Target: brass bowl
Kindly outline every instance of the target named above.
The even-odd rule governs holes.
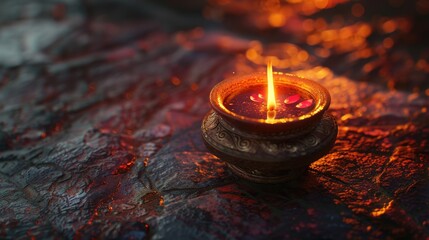
[[[210,101],[213,108],[204,118],[201,128],[204,141],[208,149],[218,157],[226,162],[232,172],[241,177],[251,181],[262,183],[275,183],[292,180],[302,175],[311,163],[328,153],[335,142],[338,130],[335,119],[329,114],[325,113],[330,103],[330,97],[328,91],[320,85],[310,80],[297,77],[293,75],[276,73],[275,78],[276,84],[284,84],[309,93],[315,101],[315,106],[309,113],[295,118],[289,118],[277,119],[273,122],[268,123],[263,119],[255,119],[242,116],[229,111],[224,105],[225,99],[235,91],[243,91],[244,87],[250,84],[261,84],[266,79],[263,72],[249,75],[227,79],[215,86],[210,95]]]
[[[255,132],[264,135],[268,135],[268,138],[272,138],[272,135],[281,135],[283,139],[285,135],[295,137],[307,133],[316,127],[317,123],[321,120],[324,113],[329,107],[330,103],[330,96],[328,91],[321,85],[313,81],[290,74],[280,73],[274,73],[273,75],[276,86],[281,85],[295,89],[300,92],[304,92],[309,95],[314,99],[314,106],[312,110],[306,114],[302,115],[298,117],[274,119],[274,121],[268,121],[265,119],[257,119],[239,115],[231,111],[225,106],[225,102],[228,97],[235,93],[241,92],[250,87],[262,85],[266,85],[266,73],[260,72],[247,75],[234,77],[225,80],[217,84],[212,90],[210,94],[210,102],[213,109],[216,112],[226,121],[246,132]]]

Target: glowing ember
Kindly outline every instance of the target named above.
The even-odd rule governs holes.
[[[297,104],[296,107],[299,108],[307,108],[313,105],[313,99],[310,99],[306,100]]]
[[[381,208],[377,209],[373,209],[375,210],[371,212],[371,215],[375,217],[378,217],[384,214],[389,210],[390,210],[392,206],[393,200],[390,201]]]
[[[285,99],[284,102],[286,104],[292,104],[297,102],[301,98],[300,95],[296,94],[291,96],[290,96]]]

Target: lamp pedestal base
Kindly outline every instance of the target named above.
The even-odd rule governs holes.
[[[234,126],[226,121],[214,111],[210,111],[203,120],[201,128],[204,141],[209,150],[215,155],[227,163],[228,166],[233,173],[243,178],[254,182],[263,183],[279,183],[295,179],[302,175],[307,169],[310,164],[327,154],[334,144],[337,135],[338,129],[335,119],[329,114],[325,113],[319,123],[311,130],[305,129],[302,135],[296,134],[289,134],[286,132],[268,135],[240,130],[239,126]]]

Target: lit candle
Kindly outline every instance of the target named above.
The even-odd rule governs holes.
[[[270,60],[267,65],[266,83],[257,83],[243,87],[243,90],[232,94],[227,98],[226,98],[224,103],[227,109],[239,115],[246,117],[258,119],[264,119],[266,123],[275,123],[277,119],[298,117],[307,114],[313,109],[314,101],[310,93],[293,85],[279,84],[275,84],[275,79],[273,76],[272,65]],[[281,75],[276,75],[277,79],[283,76]],[[265,92],[267,94],[261,94]]]

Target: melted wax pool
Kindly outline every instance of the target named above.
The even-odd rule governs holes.
[[[227,109],[239,115],[252,118],[261,119],[267,119],[266,87],[259,86],[250,88],[236,94],[231,95],[225,100],[224,104]],[[275,119],[298,117],[310,112],[314,107],[314,101],[310,94],[302,90],[287,86],[276,86],[276,115]]]

